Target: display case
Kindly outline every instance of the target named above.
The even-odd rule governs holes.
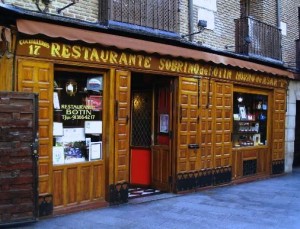
[[[267,128],[268,106],[268,97],[265,95],[254,94],[248,93],[235,92],[233,106],[234,104],[233,127],[232,137],[233,143],[233,147],[247,147],[260,146],[267,145]]]

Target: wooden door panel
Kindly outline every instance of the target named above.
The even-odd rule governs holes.
[[[155,188],[160,190],[163,191],[169,191],[169,181],[168,181],[170,173],[170,162],[169,164],[170,158],[170,151],[168,146],[158,145],[157,146],[153,146],[151,147],[152,151],[152,180],[152,184]]]
[[[129,180],[129,124],[130,117],[129,119],[130,113],[130,83],[131,81],[130,72],[126,71],[116,70],[116,105],[115,109],[116,114],[115,121],[115,182],[123,182]]]
[[[30,92],[39,93],[39,190],[40,194],[52,193],[51,179],[52,157],[52,129],[53,93],[52,95],[53,87],[52,83],[53,79],[53,67],[52,63],[24,60],[19,58],[18,63],[18,91]]]
[[[285,103],[286,105],[285,98],[285,94],[286,94],[285,90],[280,90],[278,89],[274,91],[273,118],[273,124],[272,122],[273,127],[273,131],[272,152],[272,160],[283,160],[284,158],[284,151],[285,131],[285,127],[284,129],[285,123]]]
[[[104,164],[102,163],[98,164],[94,164],[92,168],[93,172],[92,192],[92,198],[93,200],[97,199],[104,198],[105,186],[105,175]]]
[[[200,139],[201,139],[200,144],[201,158],[200,169],[209,169],[213,168],[213,142],[214,140],[213,135],[214,127],[213,122],[213,118],[212,91],[214,82],[211,82],[207,79],[203,79],[201,80],[200,103]]]
[[[82,166],[80,170],[80,178],[79,183],[80,187],[79,194],[80,194],[79,201],[87,201],[91,199],[91,192],[92,190],[91,185],[91,181],[92,183],[93,179],[85,179],[91,177],[93,177],[92,174],[92,167],[90,166]]]
[[[179,129],[178,134],[178,145],[179,153],[177,156],[177,164],[178,172],[183,172],[198,169],[200,150],[198,149],[189,149],[189,144],[199,144],[198,123],[199,118],[198,113],[199,107],[198,100],[198,96],[199,84],[198,79],[180,77],[179,82],[179,97],[178,101],[179,107],[179,121],[178,125]]]
[[[65,180],[64,171],[63,169],[53,170],[53,181],[55,184],[53,190],[53,197],[54,195],[53,201],[53,205],[57,207],[65,205],[64,204],[64,200],[65,198],[64,193],[64,189],[63,191]]]
[[[232,145],[231,141],[232,117],[232,104],[233,88],[232,84],[229,84],[221,82],[215,82],[215,99],[214,97],[215,105],[215,115],[216,113],[215,120],[215,146],[214,150],[215,156],[215,167],[222,167],[231,166]]]
[[[67,167],[66,170],[66,187],[65,191],[67,194],[67,204],[72,204],[77,202],[77,194],[79,186],[78,184],[77,186],[77,181],[79,181],[78,176],[78,169],[76,165],[76,167],[72,166],[73,167]]]
[[[57,208],[65,207],[89,201],[98,200],[104,200],[104,189],[105,185],[104,176],[104,162],[100,160],[101,161],[95,161],[91,163],[85,163],[65,165],[57,166],[53,167],[53,182],[55,183],[53,191],[54,201],[54,207]]]

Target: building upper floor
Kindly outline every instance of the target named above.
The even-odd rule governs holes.
[[[124,31],[135,34],[142,34],[151,37],[161,37],[207,48],[213,51],[237,55],[260,61],[278,64],[296,70],[300,65],[297,58],[300,48],[299,41],[299,12],[300,4],[299,0],[179,0],[92,0],[88,1],[76,0],[26,0],[22,1],[12,0],[1,0],[2,5],[23,9],[42,15],[53,16],[77,20],[92,25],[102,25],[115,31]]]

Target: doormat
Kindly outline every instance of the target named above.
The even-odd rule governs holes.
[[[160,190],[153,189],[149,188],[129,188],[128,193],[129,191],[128,195],[129,194],[128,198],[132,198],[143,197],[147,196],[154,195],[162,193]]]

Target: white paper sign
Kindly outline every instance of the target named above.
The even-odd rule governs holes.
[[[60,109],[60,106],[58,94],[59,93],[55,92],[53,94],[53,101],[54,109]]]
[[[63,136],[64,132],[63,134],[63,123],[55,122],[53,122],[53,136]]]
[[[64,128],[63,134],[64,133],[63,137],[57,137],[56,140],[58,142],[70,142],[81,141],[85,141],[85,137],[84,128]]]
[[[102,121],[85,121],[85,133],[88,134],[101,134],[102,132]]]
[[[54,165],[59,164],[64,164],[64,147],[53,146],[53,163]]]
[[[97,160],[102,159],[102,142],[92,142],[90,143],[89,152],[89,156],[90,160]]]

